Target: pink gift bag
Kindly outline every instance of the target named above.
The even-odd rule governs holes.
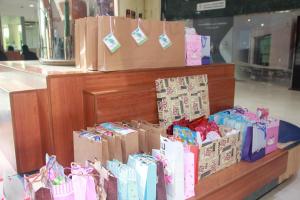
[[[194,175],[195,177],[194,170],[195,162],[194,158],[194,154],[187,149],[189,148],[185,148],[184,157],[184,195],[185,199],[187,199],[193,197],[195,194],[194,188],[195,186]]]
[[[201,36],[199,35],[193,34],[189,34],[185,36],[186,42],[186,62],[187,66],[201,65],[202,64],[201,59],[201,48],[202,50],[201,41]]]
[[[266,138],[266,146],[265,153],[268,154],[276,150],[277,148],[278,141],[279,127],[279,120],[270,118],[267,123]]]
[[[61,184],[62,185],[52,185],[51,188],[51,192],[53,196],[53,200],[74,200],[74,192],[72,183],[71,179],[67,178],[66,182]]]
[[[93,168],[87,167],[82,167],[73,163],[72,163],[71,167],[72,181],[74,192],[74,200],[97,200],[95,183],[92,174]]]

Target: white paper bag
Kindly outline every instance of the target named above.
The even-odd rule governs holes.
[[[184,150],[183,145],[181,142],[177,141],[173,141],[167,138],[161,136],[161,153],[164,154],[170,165],[170,167],[172,171],[172,183],[167,185],[166,187],[167,195],[167,199],[170,200],[183,200],[184,198]]]

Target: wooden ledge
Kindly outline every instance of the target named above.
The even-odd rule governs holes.
[[[278,150],[255,162],[251,163],[243,161],[239,163],[214,174],[204,179],[199,182],[195,189],[196,196],[189,200],[216,199],[242,199],[254,192],[273,180],[277,178],[286,171],[287,163],[288,151]]]

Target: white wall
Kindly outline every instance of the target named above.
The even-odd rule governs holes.
[[[271,34],[270,67],[288,68],[290,64],[291,49],[292,39],[292,29],[297,16],[300,15],[300,11],[291,11],[293,12],[271,13],[256,14],[237,16],[234,17],[234,35],[233,52],[234,62],[239,61],[239,51],[242,49],[249,49],[249,62],[253,65],[254,49],[254,38],[260,36]],[[249,23],[248,19],[252,20]]]

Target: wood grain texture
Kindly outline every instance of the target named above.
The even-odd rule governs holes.
[[[73,130],[80,130],[84,128],[84,118],[83,95],[83,76],[69,76],[71,77],[55,78],[47,77],[48,84],[48,88],[50,99],[52,122],[51,120],[53,139],[54,149],[54,153],[55,153],[59,162],[68,167],[73,160],[73,143],[72,136]]]
[[[188,200],[203,200],[207,199],[212,200],[227,199],[231,199],[236,200],[243,199],[249,195],[273,180],[279,177],[283,173],[284,173],[287,167],[287,160],[288,156],[287,151],[278,150],[255,162],[251,163],[242,161],[238,164],[234,165],[208,177],[200,181],[195,190],[196,196]]]
[[[11,110],[13,121],[14,139],[16,159],[17,167],[17,171],[20,173],[29,172],[38,169],[43,166],[43,156],[41,134],[41,128],[40,123],[39,112],[38,97],[36,91],[28,91],[24,92],[18,92],[10,93]]]
[[[39,111],[40,127],[42,146],[42,151],[43,159],[44,161],[44,155],[47,153],[51,155],[54,154],[54,147],[52,133],[51,121],[50,106],[49,101],[48,90],[37,90],[36,93],[37,93],[38,107]]]
[[[206,74],[208,75],[210,104],[210,110],[213,112],[232,107],[234,103],[234,65],[228,64],[221,64],[219,65],[212,65],[196,67],[186,67],[146,69],[110,72],[99,72],[76,74],[64,74],[48,75],[47,80],[48,90],[50,98],[54,147],[54,151],[59,161],[65,165],[69,165],[73,160],[73,152],[72,131],[85,128],[86,124],[92,125],[94,122],[113,121],[136,118],[145,119],[154,122],[158,122],[155,88],[155,79],[162,78],[184,76]],[[90,92],[98,92],[97,101],[92,98],[84,95],[84,90]],[[84,110],[91,110],[88,114]],[[142,89],[133,90],[134,87]],[[116,92],[104,93],[108,91],[114,91]]]

